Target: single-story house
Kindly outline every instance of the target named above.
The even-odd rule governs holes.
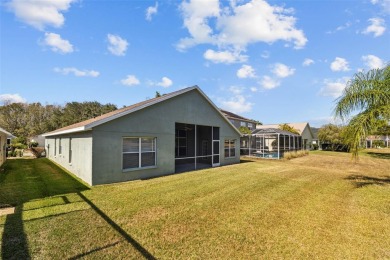
[[[45,143],[45,137],[41,135],[35,135],[37,136],[30,137],[29,140],[30,142],[34,142],[38,143],[38,147],[44,147]]]
[[[311,148],[311,145],[313,141],[313,139],[315,139],[310,127],[309,123],[305,122],[302,123],[288,123],[286,124],[290,126],[297,130],[302,138],[302,148],[307,150]],[[268,124],[266,125],[257,125],[256,128],[259,129],[275,129],[279,128],[279,124]]]
[[[365,146],[367,148],[376,148],[374,147],[389,148],[390,146],[390,139],[388,135],[387,136],[383,135],[371,135],[366,137]]]
[[[240,161],[240,133],[203,92],[199,87],[194,86],[151,99],[78,123],[44,134],[47,158],[62,166],[89,184],[93,185],[120,182],[131,180],[155,177],[180,172],[237,163]]]
[[[14,137],[12,134],[0,127],[0,166],[6,161],[7,153],[7,139]]]

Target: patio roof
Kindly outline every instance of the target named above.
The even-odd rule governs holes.
[[[283,130],[276,128],[264,128],[262,129],[256,129],[252,131],[251,135],[271,134],[277,134],[293,136],[300,136],[300,135],[292,133],[288,131]]]

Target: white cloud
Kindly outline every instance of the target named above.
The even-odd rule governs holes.
[[[309,66],[315,63],[314,60],[307,58],[303,61],[302,65],[305,66]]]
[[[267,76],[263,76],[260,82],[260,84],[263,88],[268,89],[272,89],[278,87],[280,85],[280,81],[277,80],[266,75]]]
[[[242,67],[238,70],[236,74],[238,78],[256,78],[255,71],[250,65],[242,65]]]
[[[293,75],[295,71],[296,70],[285,65],[280,63],[276,63],[273,67],[272,72],[274,74],[278,77],[280,78],[284,78]]]
[[[203,55],[205,59],[210,61],[214,63],[222,63],[227,64],[243,62],[247,61],[248,56],[242,55],[238,52],[222,51],[216,51],[209,49]]]
[[[173,83],[173,81],[167,77],[163,77],[160,82],[156,83],[157,86],[160,86],[166,88],[170,87]]]
[[[385,31],[386,30],[385,23],[384,19],[380,18],[371,18],[367,20],[371,23],[362,33],[364,34],[368,34],[373,33],[374,35],[374,37],[378,37],[382,35]]]
[[[157,3],[156,1],[155,6],[149,6],[146,10],[146,18],[144,18],[148,21],[151,21],[152,20],[152,16],[156,14],[157,14],[158,10],[158,1]]]
[[[54,1],[42,0],[12,0],[7,3],[8,8],[14,13],[16,17],[25,23],[36,28],[40,30],[44,30],[46,26],[52,26],[57,28],[61,27],[64,23],[65,19],[62,13],[66,11],[70,8],[71,3],[78,1],[76,0],[58,0]]]
[[[135,77],[137,76],[131,75],[127,75],[127,77],[126,78],[121,80],[121,84],[124,85],[128,86],[139,85],[140,83],[140,81]]]
[[[229,6],[223,6],[224,2],[220,2],[216,0],[205,1],[201,0],[184,0],[180,7],[184,21],[184,25],[188,30],[190,37],[180,39],[176,47],[180,50],[184,50],[198,44],[211,44],[216,45],[221,48],[233,48],[236,50],[244,51],[248,44],[259,42],[271,43],[281,40],[289,42],[293,42],[295,48],[300,48],[304,47],[307,41],[302,30],[296,29],[295,25],[296,21],[295,17],[291,16],[292,10],[279,6],[272,6],[263,0],[252,0],[237,6],[237,1],[231,1]]]
[[[334,30],[333,31],[329,31],[326,33],[331,34],[336,33],[336,32],[344,30],[350,27],[351,27],[352,23],[349,21],[343,25],[339,26]]]
[[[310,126],[315,127],[320,127],[326,124],[332,123],[330,124],[340,125],[344,123],[342,119],[337,117],[336,119],[334,116],[321,116],[323,117],[318,117],[309,119],[308,122],[310,122]]]
[[[22,97],[18,94],[1,94],[0,97],[0,102],[5,105],[7,104],[16,103],[26,103],[26,99]]]
[[[44,45],[51,47],[51,49],[52,51],[62,53],[62,54],[71,53],[74,51],[73,46],[68,40],[66,40],[62,39],[60,35],[55,33],[45,33],[45,38],[43,42]]]
[[[332,71],[346,71],[350,70],[348,65],[348,61],[346,59],[338,57],[337,56],[333,62],[332,62],[330,67]]]
[[[390,14],[390,1],[388,0],[371,0],[371,3],[375,5],[380,5],[380,6],[385,13]]]
[[[362,56],[362,60],[364,61],[366,66],[370,69],[374,69],[383,68],[385,66],[385,62],[378,57],[374,55],[364,55],[366,56]]]
[[[344,77],[342,78],[334,80],[326,79],[325,79],[323,83],[325,85],[321,88],[320,93],[320,95],[323,96],[329,96],[335,98],[339,97],[342,93],[345,88],[347,83],[349,80],[349,78],[348,77]]]
[[[218,17],[220,12],[219,1],[217,0],[209,0],[207,1],[197,0],[183,1],[180,7],[184,21],[184,25],[187,29],[191,36],[191,38],[185,38],[181,39],[177,45],[178,50],[184,50],[195,45],[205,43],[215,43],[215,39],[212,35],[213,31],[211,27],[208,24],[208,19]]]
[[[220,99],[220,103],[222,108],[232,112],[235,113],[241,113],[248,112],[252,110],[253,103],[248,102],[244,96],[242,95],[237,95],[227,100],[224,99]]]
[[[230,86],[228,90],[235,95],[239,95],[242,94],[245,89],[244,87],[234,86]]]
[[[250,87],[250,90],[253,92],[257,92],[258,90],[258,88],[254,87]]]
[[[128,46],[128,42],[124,39],[117,35],[108,34],[107,37],[109,43],[108,48],[108,49],[113,55],[120,56],[124,56],[126,52]]]
[[[97,71],[93,70],[80,70],[76,68],[72,67],[69,67],[65,68],[54,68],[54,71],[61,74],[66,75],[72,74],[77,77],[97,77],[101,74]]]

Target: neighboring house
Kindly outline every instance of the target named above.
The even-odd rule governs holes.
[[[0,127],[0,167],[6,160],[7,154],[7,139],[14,137],[12,134]]]
[[[313,134],[313,138],[312,143],[313,145],[317,145],[317,149],[321,149],[321,143],[318,137],[318,134],[319,128],[312,127],[310,128]]]
[[[302,145],[303,149],[310,149],[313,142],[314,136],[311,130],[309,123],[305,122],[302,123],[288,123],[286,124],[290,126],[297,130],[302,138]],[[258,129],[279,128],[279,124],[269,124],[265,125],[257,125],[256,129]]]
[[[257,122],[253,120],[249,119],[246,118],[228,111],[224,110],[221,109],[222,114],[238,129],[242,126],[247,128],[252,131],[256,129]]]
[[[151,99],[75,124],[44,134],[48,158],[64,167],[86,182],[92,185],[118,182],[155,177],[185,171],[230,164],[239,163],[240,159],[239,149],[240,133],[222,114],[212,102],[198,87],[194,86]]]
[[[390,147],[390,138],[389,136],[379,135],[369,135],[371,136],[367,136],[365,144],[366,149],[367,148],[376,148],[376,146],[383,148],[385,147],[388,148]]]
[[[44,147],[45,145],[45,137],[41,135],[36,135],[38,136],[34,136],[30,138],[30,142],[36,142],[38,143],[38,147]]]

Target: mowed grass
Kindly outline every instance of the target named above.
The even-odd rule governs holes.
[[[173,259],[216,259],[284,258],[295,259],[360,259],[365,258],[390,259],[390,150],[373,150],[364,154],[356,165],[349,153],[313,152],[307,156],[290,160],[245,160],[240,164],[168,176],[154,179],[99,186],[91,188],[79,183],[46,159],[28,160],[8,160],[5,166],[5,172],[0,173],[0,203],[17,204],[17,214],[0,217],[1,254],[3,258],[66,259],[138,259],[142,258]],[[31,194],[25,187],[32,188]]]

